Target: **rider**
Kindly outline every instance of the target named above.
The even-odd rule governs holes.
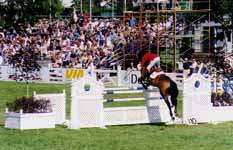
[[[141,67],[146,67],[147,70],[145,75],[143,76],[145,77],[141,77],[140,80],[140,81],[148,86],[150,82],[150,76],[153,71],[151,71],[152,67],[154,67],[157,63],[157,67],[159,70],[160,66],[160,59],[159,55],[156,54],[152,52],[148,52],[144,54],[141,61]]]

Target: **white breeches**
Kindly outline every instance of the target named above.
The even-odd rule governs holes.
[[[153,59],[147,67],[147,70],[150,71],[152,67],[156,64],[157,64],[159,68],[160,66],[160,57],[157,57]]]

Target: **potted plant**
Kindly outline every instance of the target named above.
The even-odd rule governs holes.
[[[52,110],[52,108],[49,100],[47,99],[42,98],[36,99],[33,97],[19,97],[21,98],[16,98],[15,101],[7,103],[6,114],[5,126],[6,128],[27,129],[31,129],[50,128],[55,128],[55,116]]]

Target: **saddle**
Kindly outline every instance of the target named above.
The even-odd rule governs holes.
[[[139,79],[139,83],[141,83],[144,88],[147,89],[148,87],[149,85],[150,87],[151,81],[152,80],[158,76],[159,75],[164,74],[164,72],[160,69],[162,68],[152,68],[151,72],[146,72],[146,74],[144,79],[140,78]]]
[[[153,79],[157,77],[159,75],[164,74],[164,72],[162,71],[158,72],[154,71],[150,76],[151,79]]]
[[[164,74],[163,70],[160,68],[154,68],[152,71],[151,75],[150,73],[150,78],[153,79],[155,78],[159,75]]]

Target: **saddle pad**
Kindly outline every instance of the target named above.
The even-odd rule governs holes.
[[[155,78],[159,75],[164,74],[164,72],[162,71],[158,72],[153,72],[150,76],[150,78],[154,79]]]

